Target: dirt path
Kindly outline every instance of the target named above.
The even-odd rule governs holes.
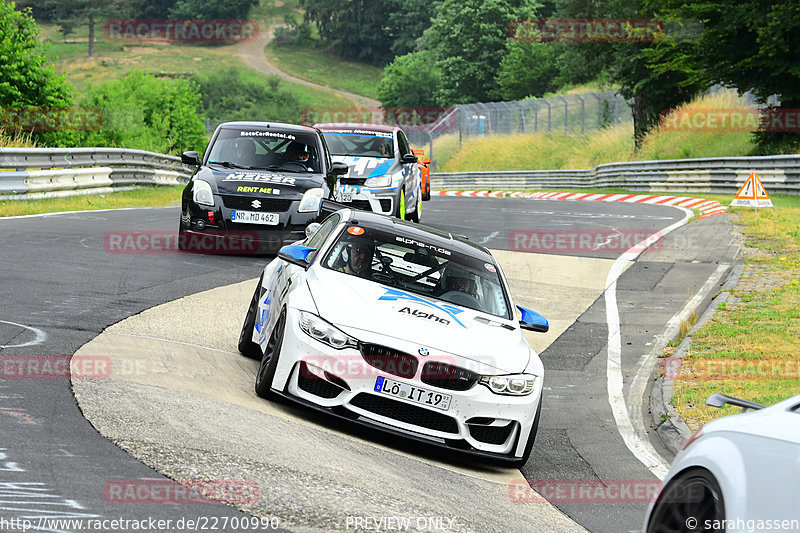
[[[265,58],[264,49],[271,40],[274,28],[270,26],[266,30],[260,28],[258,40],[240,43],[238,47],[238,54],[249,67],[269,75],[275,75],[287,81],[329,92],[339,95],[353,102],[358,106],[370,108],[380,108],[380,102],[371,98],[332,88],[295,77],[278,69]]]

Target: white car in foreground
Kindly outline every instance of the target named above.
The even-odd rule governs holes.
[[[722,531],[730,533],[765,531],[800,531],[800,395],[768,407],[715,393],[706,403],[716,407],[728,404],[756,411],[726,417],[710,422],[692,436],[675,459],[658,495],[648,511],[645,527],[647,533]]]
[[[376,429],[515,466],[522,466],[530,455],[539,419],[544,372],[541,360],[525,340],[521,330],[547,331],[548,323],[541,315],[520,306],[521,320],[516,320],[509,290],[499,265],[487,249],[449,233],[372,213],[344,209],[329,216],[302,244],[287,246],[265,268],[246,315],[239,342],[241,353],[262,360],[254,386],[259,397],[279,396]]]

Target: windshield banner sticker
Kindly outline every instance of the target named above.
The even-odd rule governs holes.
[[[387,291],[377,300],[389,301],[408,300],[414,302],[423,304],[432,307],[441,311],[452,317],[454,321],[466,329],[466,326],[455,316],[463,312],[463,310],[456,307],[444,304],[440,305],[435,304],[424,299],[402,291],[385,287],[381,287]]]

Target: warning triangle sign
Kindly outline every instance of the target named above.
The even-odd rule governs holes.
[[[731,205],[733,207],[739,206],[744,207],[774,207],[763,185],[756,172],[752,172],[737,193]]]

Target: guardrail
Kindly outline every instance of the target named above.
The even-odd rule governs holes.
[[[800,194],[800,154],[756,157],[727,157],[612,163],[599,165],[593,169],[512,171],[439,173],[431,173],[431,188],[442,190],[464,189],[499,190],[522,190],[556,188],[620,188],[633,191],[654,192],[716,193],[735,194],[752,171],[757,172],[768,193]]]
[[[182,165],[179,157],[140,150],[113,148],[0,148],[0,191],[3,200],[11,200],[105,192],[130,188],[137,185],[174,185],[186,183],[191,176],[193,168]]]

